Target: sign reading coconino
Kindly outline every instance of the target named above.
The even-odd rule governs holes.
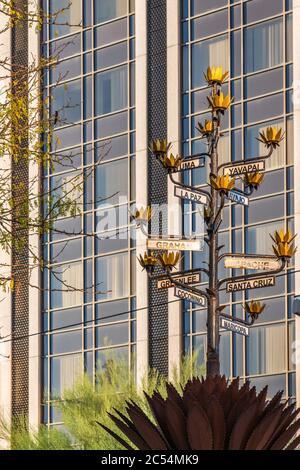
[[[204,161],[200,159],[195,159],[191,160],[184,161],[180,164],[179,168],[174,171],[176,173],[181,171],[190,170],[198,168],[204,167]]]
[[[260,278],[249,280],[234,282],[228,282],[226,286],[227,293],[246,290],[251,289],[263,288],[267,287],[271,287],[275,286],[275,277],[268,277],[264,278]]]
[[[265,163],[262,159],[262,161],[253,162],[251,163],[237,164],[226,167],[223,168],[223,174],[226,175],[230,175],[231,177],[235,177],[248,173],[253,173],[260,172],[265,170]]]
[[[185,200],[188,200],[192,202],[204,205],[206,205],[208,201],[208,199],[206,195],[196,191],[192,191],[181,188],[182,187],[175,186],[174,190],[174,194],[175,196]]]
[[[232,331],[238,334],[244,335],[245,336],[249,336],[249,328],[245,326],[238,323],[239,322],[234,322],[223,317],[221,317],[220,320],[220,327],[230,331]]]
[[[280,261],[274,258],[262,257],[258,258],[248,257],[250,258],[244,257],[225,257],[225,268],[232,269],[247,269],[252,270],[271,271],[280,269],[281,265]]]
[[[197,274],[184,275],[180,275],[172,277],[176,280],[176,281],[186,285],[195,284],[201,282],[201,278],[199,272],[198,274],[196,273]],[[173,287],[174,287],[174,285],[171,281],[170,279],[166,278],[165,279],[161,279],[157,281],[157,289],[167,289]]]
[[[206,305],[206,298],[203,296],[195,294],[181,288],[177,287],[175,287],[174,294],[174,296],[181,299],[182,300],[186,300],[197,304],[203,307],[207,306]]]
[[[163,239],[148,239],[147,242],[147,248],[151,250],[185,251],[199,251],[203,249],[203,247],[200,240],[185,240]]]

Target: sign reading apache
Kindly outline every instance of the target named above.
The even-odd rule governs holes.
[[[251,289],[263,288],[267,287],[271,287],[275,286],[275,277],[273,276],[271,277],[259,278],[250,280],[231,282],[227,282],[226,287],[227,293],[246,290]]]
[[[230,269],[246,269],[250,270],[275,271],[281,268],[281,262],[275,258],[261,257],[253,258],[255,257],[225,257],[225,268]]]
[[[201,278],[199,273],[195,273],[197,274],[184,275],[180,275],[172,277],[176,280],[176,281],[187,285],[200,283],[201,282]],[[164,278],[166,279],[161,279],[157,281],[157,289],[167,289],[175,286],[174,285],[168,278]]]
[[[183,189],[181,187],[175,186],[174,191],[175,196],[185,200],[188,200],[192,202],[204,205],[206,205],[208,201],[208,197],[206,195],[196,191],[192,191]]]
[[[179,171],[191,170],[204,167],[204,163],[203,159],[195,159],[191,160],[184,161],[180,164],[179,168],[174,171],[174,173],[181,172]]]
[[[229,174],[232,177],[236,177],[240,175],[243,175],[247,173],[254,173],[258,172],[265,171],[265,161],[261,160],[263,161],[259,161],[250,163],[236,164],[226,167],[223,168],[223,174],[225,175]]]
[[[242,205],[249,206],[249,199],[245,196],[236,191],[228,191],[227,198],[233,202],[237,203]]]
[[[195,240],[186,240],[164,239],[159,238],[157,239],[151,239],[147,240],[147,248],[151,250],[182,251],[199,251],[203,249],[203,245],[199,239]]]
[[[194,303],[203,307],[207,306],[206,305],[206,298],[203,296],[195,294],[191,292],[178,287],[175,287],[174,292],[174,296],[181,299],[182,300],[186,300]]]
[[[249,328],[245,326],[240,324],[240,323],[229,320],[223,317],[220,317],[220,327],[238,334],[240,334],[244,336],[249,336]]]

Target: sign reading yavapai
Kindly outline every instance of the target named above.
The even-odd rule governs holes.
[[[227,196],[227,198],[233,202],[234,202],[241,205],[248,206],[249,204],[249,199],[245,196],[236,191],[230,190],[232,191],[228,191]]]
[[[242,291],[250,289],[255,289],[275,286],[275,277],[273,276],[271,277],[259,278],[255,279],[242,281],[232,282],[227,282],[226,287],[227,293]]]
[[[221,317],[220,320],[220,327],[238,334],[240,334],[244,336],[249,336],[249,328],[237,322],[232,321],[227,319],[223,317]]]
[[[206,305],[206,299],[204,296],[198,295],[189,291],[183,289],[176,286],[174,292],[174,296],[181,299],[182,300],[186,300],[194,303],[203,307],[207,306]]]
[[[159,238],[157,239],[151,239],[147,240],[147,248],[151,250],[184,251],[199,251],[203,249],[203,245],[199,239],[191,240],[185,240],[163,239]]]
[[[199,192],[195,191],[186,190],[178,186],[175,186],[174,191],[175,196],[185,200],[188,200],[192,202],[204,205],[207,205],[208,199],[206,195]]]
[[[194,274],[173,276],[173,279],[180,283],[188,285],[200,283],[201,281],[201,277],[199,273]],[[175,286],[174,285],[168,278],[164,278],[166,279],[161,279],[157,281],[157,289],[167,289]]]
[[[258,172],[265,171],[265,162],[263,161],[258,161],[256,162],[239,164],[235,164],[227,167],[224,167],[223,172],[224,176],[228,174],[232,177],[238,177],[238,176],[250,173],[254,173]]]
[[[253,270],[270,271],[277,270],[281,268],[281,263],[278,259],[265,257],[253,258],[255,257],[225,257],[225,268],[232,269],[244,269]]]
[[[191,170],[204,167],[204,163],[205,163],[203,159],[190,159],[192,160],[183,161],[180,165],[174,172],[175,173],[182,171]]]

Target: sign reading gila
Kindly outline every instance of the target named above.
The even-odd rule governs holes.
[[[235,292],[240,291],[251,289],[263,288],[267,287],[271,287],[275,286],[275,278],[273,275],[272,277],[260,278],[249,280],[233,282],[227,282],[226,287],[227,293]]]

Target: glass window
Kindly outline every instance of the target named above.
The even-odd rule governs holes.
[[[244,19],[245,23],[249,23],[253,22],[269,17],[274,16],[281,13],[283,5],[282,4],[282,0],[252,0],[244,3]]]
[[[73,125],[71,126],[60,130],[56,130],[53,134],[52,145],[52,150],[57,151],[64,148],[71,147],[81,144],[81,125]]]
[[[127,42],[122,42],[122,43],[98,50],[95,53],[95,70],[107,68],[121,63],[127,61]]]
[[[268,393],[267,398],[271,399],[272,398],[273,398],[276,393],[281,390],[285,393],[286,387],[286,379],[285,375],[277,375],[275,376],[263,377],[259,378],[255,378],[251,379],[251,385],[256,387],[258,393],[264,388],[268,385]]]
[[[76,330],[78,331],[67,332],[56,334],[51,335],[51,354],[58,354],[78,351],[82,349],[82,330]]]
[[[81,262],[74,263],[60,266],[51,269],[51,308],[65,308],[83,304],[82,303],[83,277],[83,268]]]
[[[247,222],[250,224],[252,223],[261,222],[265,220],[275,219],[284,217],[285,213],[285,199],[283,195],[279,195],[281,196],[272,197],[261,199],[254,201],[249,205]]]
[[[107,347],[124,344],[129,342],[129,332],[128,323],[122,323],[120,324],[116,324],[108,326],[103,326],[96,329],[96,347]]]
[[[96,259],[96,283],[97,299],[100,300],[125,297],[129,295],[129,273],[128,266],[129,262],[128,257],[128,253],[122,253]]]
[[[96,172],[96,203],[97,207],[110,206],[123,203],[128,201],[128,162],[126,158],[112,163],[98,165]]]
[[[95,0],[94,4],[95,12],[95,23],[99,23],[111,20],[118,17],[123,16],[127,14],[127,0]]]
[[[69,390],[73,388],[76,382],[83,372],[82,358],[81,354],[72,354],[74,355],[56,357],[51,359],[51,398],[53,399],[62,397],[65,390]]]
[[[261,327],[254,327],[250,329],[250,335],[247,340],[247,374],[251,375],[262,374],[271,374],[284,371],[286,367],[285,355],[286,345],[285,324],[277,324]]]
[[[258,253],[259,254],[273,254],[272,245],[272,241],[269,234],[273,234],[276,230],[280,230],[283,226],[283,221],[276,222],[266,223],[263,225],[259,225],[255,227],[249,227],[247,230],[247,253],[254,254]]]
[[[53,228],[51,231],[51,238],[53,241],[65,238],[81,233],[81,218],[82,217],[79,216],[65,219],[59,219],[55,220],[53,224]]]
[[[103,138],[111,135],[118,134],[124,132],[128,130],[128,112],[124,112],[118,114],[102,118],[96,121],[96,138]]]
[[[81,73],[81,57],[76,57],[71,59],[59,62],[51,67],[51,82],[58,84],[65,80],[68,80],[80,75]]]
[[[57,57],[61,59],[77,54],[81,51],[81,37],[80,33],[70,37],[67,38],[69,39],[64,39],[52,42],[50,45],[50,55],[52,58]]]
[[[97,74],[95,80],[95,109],[96,115],[100,115],[110,113],[127,107],[128,99],[128,75],[127,66],[123,66],[118,68]]]
[[[102,303],[96,305],[96,318],[99,323],[109,323],[118,321],[127,320],[130,314],[129,311],[128,300],[119,300],[121,301]]]
[[[262,69],[274,67],[283,61],[283,54],[282,19],[278,19],[267,22],[251,27],[245,28],[245,42],[244,46],[245,56],[245,73],[254,72]]]
[[[80,326],[79,325],[82,321],[82,311],[80,306],[79,308],[63,310],[61,311],[55,311],[51,313],[51,329],[55,329],[64,328],[70,326],[76,327],[75,326],[75,325]]]
[[[284,126],[282,121],[273,121],[266,124],[262,124],[246,128],[245,131],[245,158],[250,158],[257,157],[262,155],[266,155],[266,149],[264,145],[256,139],[260,133],[266,131],[267,127],[274,126],[279,128]],[[266,169],[269,170],[278,168],[282,168],[285,163],[285,150],[284,145],[281,145],[272,155],[270,158],[266,160]]]
[[[69,82],[63,85],[56,86],[52,88],[50,93],[53,97],[52,102],[52,116],[56,123],[55,125],[60,126],[73,123],[81,119],[81,80],[77,80],[75,81]]]
[[[120,348],[116,348],[104,350],[96,351],[96,365],[97,369],[106,369],[107,365],[108,364],[112,361],[117,361],[117,363],[124,363],[124,366],[127,366],[129,361],[129,348],[127,347],[124,347]]]
[[[228,36],[226,35],[216,37],[199,43],[193,44],[192,49],[192,87],[194,88],[204,86],[206,83],[204,78],[203,73],[207,68],[209,66],[213,66],[217,64],[223,67],[223,69],[228,70],[229,62],[229,53]]]
[[[95,42],[94,46],[97,47],[103,46],[112,42],[115,42],[127,38],[127,19],[123,19],[107,25],[100,26],[95,29]]]
[[[257,121],[258,119],[263,120],[274,118],[284,113],[283,93],[278,94],[274,95],[264,98],[259,98],[261,99],[251,101],[245,104],[245,122],[249,123]]]
[[[96,154],[95,157],[95,161],[97,162],[102,159],[107,160],[112,160],[118,157],[120,157],[128,154],[128,138],[127,134],[122,136],[113,138],[108,141],[97,142],[95,146],[95,150]]]
[[[81,28],[81,24],[82,13],[81,10],[81,0],[72,0],[71,2],[68,0],[50,0],[51,28],[50,27],[51,34],[51,38],[53,38],[71,33]]]
[[[256,74],[245,79],[245,98],[249,98],[261,95],[270,93],[277,90],[281,90],[283,87],[283,68],[277,69],[258,74]]]
[[[205,37],[206,36],[210,36],[227,30],[228,26],[228,15],[227,10],[228,9],[218,12],[210,14],[192,21],[191,29],[192,31],[192,40]]]
[[[51,244],[51,259],[52,263],[56,263],[73,260],[81,258],[81,238],[76,240],[70,240],[59,243]]]
[[[191,12],[192,16],[200,14],[206,12],[206,11],[215,9],[227,6],[227,0],[192,0],[191,8]]]

